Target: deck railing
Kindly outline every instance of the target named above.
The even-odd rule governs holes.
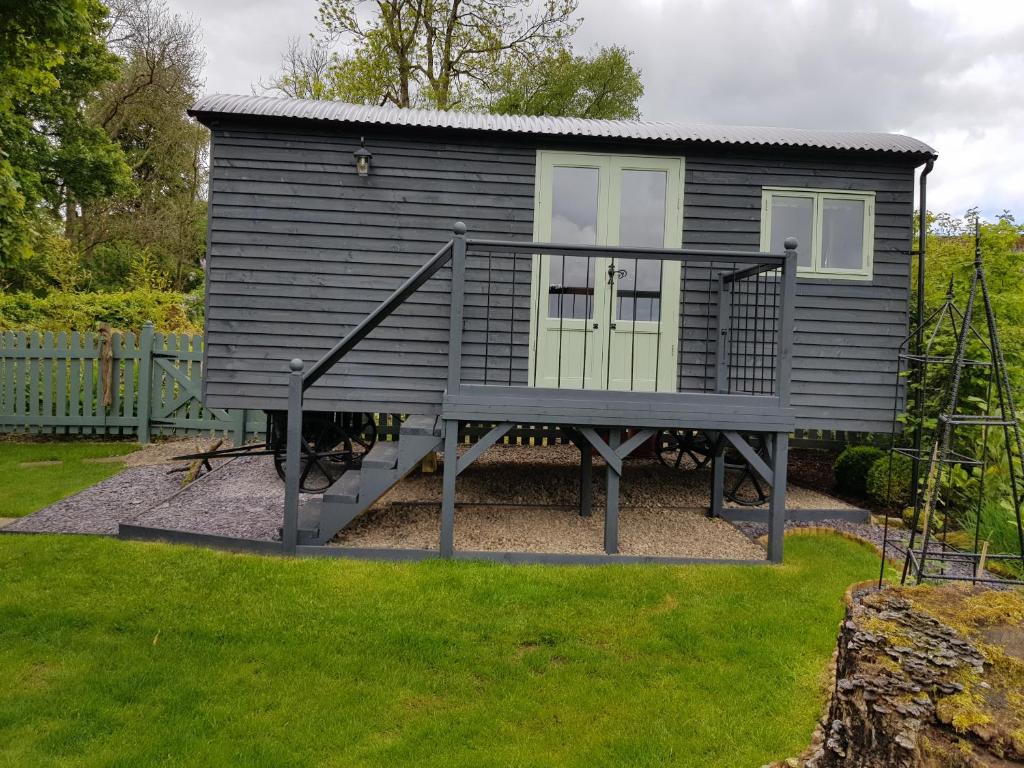
[[[634,391],[730,393],[771,396],[783,394],[781,361],[784,325],[791,310],[795,261],[785,254],[687,249],[655,249],[545,244],[468,239],[462,304],[453,308],[461,313],[459,357],[448,370],[459,374],[456,385],[526,386]],[[566,285],[566,262],[575,259],[576,285]],[[640,287],[635,275],[646,270],[651,286]],[[660,269],[662,262],[677,261],[678,271]],[[679,306],[664,312],[663,300]],[[617,284],[599,287],[597,281]]]
[[[454,226],[454,237],[308,370],[300,359],[290,361],[287,413],[286,485],[283,542],[285,552],[294,552],[297,544],[301,452],[306,449],[301,432],[304,393],[447,264],[451,267],[447,393],[455,393],[468,382],[510,387],[537,383],[536,343],[531,340],[531,310],[538,324],[542,315],[541,274],[534,264],[541,256],[586,259],[588,276],[599,258],[609,263],[609,280],[619,279],[617,262],[648,263],[679,262],[681,269],[681,316],[675,355],[665,355],[664,363],[674,368],[670,390],[767,395],[788,406],[793,301],[795,294],[796,240],[787,240],[785,254],[700,249],[655,249],[531,243],[466,238],[466,226],[460,222]],[[655,297],[634,283],[627,296],[634,317],[641,302]],[[550,294],[561,305],[565,296],[593,296],[593,292],[566,291],[564,279]],[[586,387],[587,351],[583,348],[578,376]],[[564,329],[564,312],[557,334],[559,372]],[[635,352],[638,326],[632,322],[630,345]],[[661,367],[662,344],[657,343],[655,370]],[[572,361],[567,361],[566,375],[571,374]],[[616,322],[614,311],[608,322]]]

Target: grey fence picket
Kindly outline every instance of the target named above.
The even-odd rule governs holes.
[[[201,372],[203,344],[202,335],[156,334],[150,324],[137,336],[133,333],[110,335],[110,405],[106,405],[104,336],[92,333],[0,331],[0,432],[37,432],[49,434],[87,434],[136,437],[146,443],[155,435],[225,433],[237,443],[266,430],[264,414],[205,408],[201,402]]]

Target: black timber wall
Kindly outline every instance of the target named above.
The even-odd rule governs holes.
[[[450,237],[453,221],[466,221],[471,237],[532,240],[535,156],[538,149],[678,155],[685,158],[683,246],[758,249],[762,186],[785,186],[872,191],[876,193],[874,277],[870,282],[799,280],[792,398],[801,428],[880,432],[890,428],[897,345],[906,332],[913,200],[913,169],[907,161],[834,153],[684,147],[390,129],[375,126],[364,129],[236,119],[212,126],[205,385],[206,404],[217,407],[284,408],[287,360],[295,356],[312,363]],[[341,364],[307,393],[308,408],[419,413],[436,412],[443,387],[447,357],[448,273],[444,269]],[[683,290],[683,322],[695,331],[693,340],[682,344],[680,388],[703,388],[703,364],[691,364],[699,352],[707,310],[705,286],[692,275]],[[465,381],[482,380],[482,326],[476,321],[486,284],[484,260],[470,258]],[[515,285],[515,357],[525,359],[530,279],[523,274]],[[351,156],[362,134],[374,154],[370,177],[358,179]],[[492,262],[492,292],[512,270]],[[513,383],[525,383],[525,367],[514,370]],[[508,354],[498,346],[489,355]]]

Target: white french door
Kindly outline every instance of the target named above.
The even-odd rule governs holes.
[[[675,391],[680,279],[679,262],[585,256],[535,255],[531,323],[530,380],[535,386],[649,391]],[[643,247],[681,247],[683,159],[540,151],[538,155],[535,206],[534,240],[561,244],[620,245]]]

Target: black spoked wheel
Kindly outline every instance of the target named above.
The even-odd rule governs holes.
[[[732,447],[725,452],[726,477],[724,495],[727,500],[743,506],[758,506],[766,502],[769,496],[769,488],[741,454]],[[757,455],[767,463],[770,463],[767,441],[757,433],[744,436]]]
[[[313,412],[304,412],[302,423],[302,441],[300,459],[300,491],[307,493],[322,493],[349,468],[357,465],[376,440],[376,426],[371,414],[340,414]],[[287,418],[284,413],[273,418],[270,428],[275,470],[283,481],[286,477]]]
[[[706,433],[699,430],[675,429],[659,431],[656,440],[656,448],[659,461],[664,465],[673,469],[692,470],[701,469],[709,463],[713,453],[711,441]]]

